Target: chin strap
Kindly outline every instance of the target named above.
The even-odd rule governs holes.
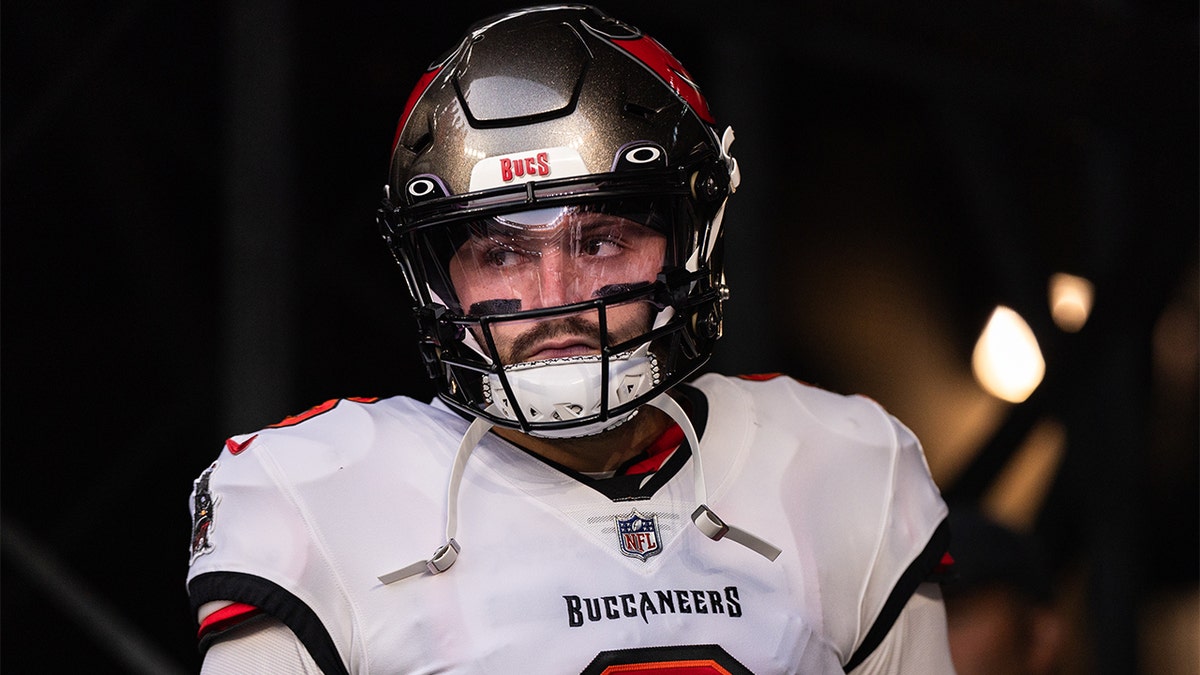
[[[457,527],[458,494],[468,457],[481,440],[494,425],[483,418],[476,418],[465,434],[456,452],[447,489],[446,543],[436,550],[430,559],[418,561],[400,569],[377,577],[381,582],[386,585],[426,571],[436,575],[449,569],[456,560],[461,547],[455,539]]]
[[[695,494],[698,505],[691,517],[694,524],[706,536],[715,541],[727,538],[744,546],[772,561],[781,553],[780,549],[745,530],[726,524],[706,505],[707,495],[699,449],[699,441],[694,428],[686,414],[676,401],[664,393],[648,403],[671,417],[681,428],[689,445],[694,468]],[[402,568],[378,577],[379,581],[386,585],[426,572],[436,575],[449,569],[455,562],[461,549],[455,538],[457,528],[458,494],[468,458],[474,449],[494,425],[483,418],[476,418],[469,427],[456,452],[447,488],[447,508],[445,538],[446,543],[439,547],[429,559],[415,562]]]
[[[691,517],[694,524],[705,536],[715,541],[727,538],[746,547],[773,562],[780,554],[781,549],[743,529],[729,525],[720,518],[706,505],[707,497],[698,438],[689,418],[679,404],[667,394],[662,393],[648,404],[661,410],[674,420],[683,431],[692,451],[691,456],[694,468],[695,495],[698,505]]]

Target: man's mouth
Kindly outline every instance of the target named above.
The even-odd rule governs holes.
[[[531,353],[520,361],[536,361],[577,356],[599,354],[599,346],[592,341],[581,337],[572,337],[551,340],[536,345]]]
[[[514,339],[509,355],[512,359],[503,359],[508,364],[595,354],[599,354],[601,341],[598,331],[598,326],[578,316],[570,316],[559,319],[538,323],[530,329]]]

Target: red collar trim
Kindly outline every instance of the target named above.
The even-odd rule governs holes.
[[[641,460],[630,466],[624,471],[622,475],[632,475],[650,473],[658,470],[671,454],[684,440],[684,432],[678,424],[673,424],[644,451],[647,458]]]

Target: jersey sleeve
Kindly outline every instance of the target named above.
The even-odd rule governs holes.
[[[878,542],[872,554],[859,605],[858,630],[853,652],[845,665],[847,671],[852,670],[871,654],[885,638],[922,582],[936,580],[949,544],[949,531],[946,519],[948,510],[930,474],[921,445],[913,433],[897,420],[879,409],[888,421],[893,439],[888,483],[882,492],[879,512],[881,517],[874,525]]]
[[[949,648],[945,611],[939,585],[925,582],[918,591],[912,595],[882,642],[851,671],[853,675],[905,675],[909,673],[919,673],[931,675],[949,675],[955,673]]]
[[[799,535],[798,546],[812,557],[805,559],[815,574],[821,610],[822,628],[848,671],[865,659],[882,641],[919,585],[936,570],[948,545],[947,507],[929,472],[922,447],[913,433],[874,401],[860,396],[843,396],[785,378],[763,383],[763,393],[757,396],[756,409],[769,425],[789,429],[797,449],[796,469],[789,474],[785,502]]]
[[[239,626],[214,644],[205,654],[200,675],[240,675],[246,673],[272,673],[278,675],[317,675],[322,672],[303,644],[290,629],[276,619],[264,617],[249,624]]]
[[[210,602],[225,601],[252,606],[286,624],[326,672],[346,672],[337,642],[349,639],[328,629],[339,621],[322,621],[322,615],[335,610],[329,599],[341,597],[339,580],[320,550],[319,537],[312,531],[303,505],[282,479],[272,456],[274,438],[264,434],[231,438],[217,459],[196,479],[190,502],[193,523],[190,562],[187,585],[193,611]],[[199,634],[203,651],[222,633],[210,626]]]

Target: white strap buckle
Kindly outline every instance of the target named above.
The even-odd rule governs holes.
[[[439,548],[429,560],[418,561],[398,570],[379,576],[379,581],[385,585],[390,584],[427,571],[431,574],[435,575],[445,571],[454,564],[460,550],[460,546],[455,539],[451,538],[448,543]]]

